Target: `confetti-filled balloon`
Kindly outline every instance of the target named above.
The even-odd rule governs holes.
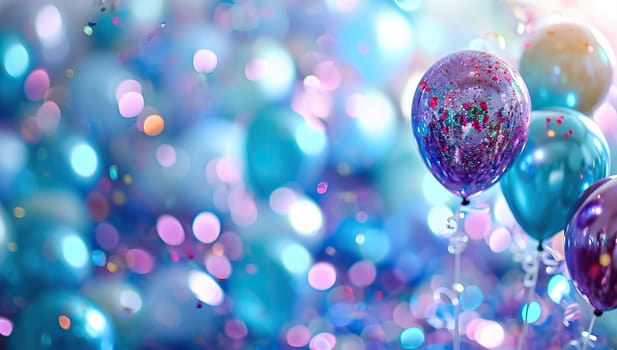
[[[513,67],[498,57],[480,51],[462,51],[450,55],[438,61],[425,74],[417,87],[412,106],[412,126],[423,160],[438,181],[451,192],[465,198],[485,190],[496,182],[521,152],[525,143],[529,126],[530,104],[528,92],[524,82]]]
[[[606,139],[594,121],[579,112],[566,109],[552,109],[533,112],[527,145],[510,170],[505,173],[500,183],[505,198],[517,221],[527,234],[540,241],[547,239],[563,229],[569,213],[582,192],[593,183],[609,175],[610,163],[609,148]]]
[[[48,294],[27,307],[17,324],[8,349],[20,350],[55,349],[78,350],[88,349],[93,350],[112,350],[114,346],[114,338],[113,329],[108,317],[100,308],[90,301],[78,295],[64,292]]]
[[[612,79],[613,52],[605,38],[593,28],[584,24],[564,22],[542,27],[531,33],[525,43],[520,62],[520,73],[528,86],[534,110],[550,107],[567,107],[586,113],[590,113],[597,107],[608,92]]]
[[[599,185],[593,186],[583,193],[570,218],[565,231],[565,253],[567,266],[575,285],[597,311],[607,311],[617,308],[617,269],[614,260],[617,253],[617,214],[617,177],[611,177],[607,180],[603,180]]]

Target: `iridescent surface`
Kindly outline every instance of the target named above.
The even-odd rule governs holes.
[[[563,229],[569,214],[580,195],[594,182],[608,176],[610,168],[610,152],[606,139],[594,121],[581,113],[567,109],[548,109],[533,112],[527,145],[520,157],[516,159],[511,169],[505,173],[500,183],[503,194],[518,223],[527,234],[540,241],[547,239]]]
[[[617,308],[617,266],[615,260],[617,256],[617,206],[617,177],[613,176],[590,188],[583,194],[568,222],[565,232],[565,244],[566,262],[574,284],[596,310],[605,311]]]
[[[496,56],[477,51],[462,51],[443,58],[437,62],[425,73],[415,92],[412,108],[412,126],[423,160],[438,181],[451,192],[465,198],[485,190],[495,183],[521,152],[526,140],[529,126],[530,103],[526,85],[514,68]]]
[[[584,23],[568,22],[561,22],[541,27],[529,34],[523,46],[523,50],[520,62],[520,73],[528,86],[534,111],[550,107],[564,107],[578,110],[584,113],[591,113],[605,97],[611,84],[613,74],[614,54],[606,38],[594,28]]]

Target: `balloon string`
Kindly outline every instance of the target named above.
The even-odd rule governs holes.
[[[454,270],[453,289],[457,294],[456,301],[454,304],[454,318],[453,341],[453,350],[459,350],[461,341],[460,332],[460,294],[464,289],[464,288],[461,282],[461,253],[465,250],[467,242],[467,237],[464,231],[458,228],[462,213],[467,211],[465,207],[470,203],[468,199],[464,198],[457,210],[454,217],[455,233],[450,237],[449,248],[450,253],[454,254]]]
[[[587,350],[587,349],[590,337],[591,339],[593,328],[594,328],[597,317],[598,317],[594,311],[594,314],[591,320],[588,328],[587,333],[584,338],[583,347],[583,349],[581,350]]]
[[[540,254],[536,254],[534,258],[536,260],[531,273],[536,277],[532,279],[532,284],[528,286],[525,286],[525,305],[525,313],[523,319],[524,324],[519,339],[517,350],[523,350],[524,348],[529,330],[529,312],[532,296],[535,289],[537,285],[537,275],[539,271],[539,267],[541,263]],[[537,249],[540,251],[540,248]]]
[[[459,329],[460,317],[460,300],[456,303],[454,313],[454,323],[453,344],[454,350],[460,350],[460,333]],[[460,283],[460,279],[461,251],[456,251],[455,256],[454,285],[453,286],[455,290],[459,293],[462,291],[462,284]]]

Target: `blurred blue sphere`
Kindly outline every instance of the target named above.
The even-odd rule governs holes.
[[[249,127],[246,142],[247,177],[253,189],[258,196],[267,198],[273,190],[284,186],[314,189],[325,165],[328,150],[327,141],[324,130],[309,124],[304,118],[292,111],[283,109],[265,110],[258,114]]]
[[[113,327],[105,313],[100,308],[90,301],[76,294],[65,292],[55,292],[46,295],[28,306],[20,315],[13,333],[9,339],[9,350],[32,350],[49,349],[78,350],[113,350],[114,334]]]

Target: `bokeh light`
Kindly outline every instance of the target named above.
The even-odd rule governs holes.
[[[205,273],[197,270],[193,270],[189,272],[188,283],[190,289],[196,298],[209,305],[214,306],[220,305],[223,301],[224,297],[224,293],[220,287],[212,277]]]
[[[412,328],[408,328],[401,332],[400,336],[400,340],[401,346],[405,349],[418,349],[423,345],[425,341],[425,337],[424,333],[421,328],[413,327]]]
[[[485,347],[490,349],[494,349],[499,348],[502,344],[504,340],[505,336],[505,332],[503,328],[499,323],[492,321],[485,321],[479,325],[476,331],[475,336],[477,342],[481,345]]]
[[[332,264],[325,262],[318,262],[311,267],[308,273],[308,281],[311,287],[317,290],[321,291],[329,289],[335,284],[337,278],[337,274],[335,269]]]
[[[548,282],[547,289],[547,293],[549,297],[554,303],[559,304],[561,303],[562,299],[570,294],[570,283],[568,279],[561,274],[556,274],[552,276]]]
[[[58,8],[52,5],[48,5],[41,8],[35,19],[35,29],[40,41],[44,46],[54,48],[52,47],[57,47],[64,38],[64,32],[62,16]]]
[[[521,317],[525,322],[529,323],[533,323],[537,322],[540,318],[542,314],[542,309],[540,304],[536,301],[532,301],[532,302],[524,304],[521,310]]]
[[[82,177],[87,178],[93,176],[96,172],[98,168],[98,157],[94,149],[89,145],[85,143],[77,143],[72,149],[70,155],[70,159],[71,165],[76,174]]]
[[[7,337],[12,334],[13,328],[13,323],[8,319],[4,317],[0,317],[0,335]]]
[[[5,70],[7,74],[14,78],[18,78],[22,76],[27,70],[30,64],[30,56],[28,52],[24,46],[19,43],[15,43],[8,48],[5,53],[3,61]]]
[[[309,342],[311,338],[311,334],[309,329],[302,325],[296,325],[287,330],[286,337],[287,342],[290,346],[298,348],[305,347]]]
[[[177,246],[183,243],[185,238],[185,233],[183,228],[181,224],[178,219],[171,215],[166,214],[159,217],[156,224],[157,232],[162,241],[169,245],[173,246]]]
[[[216,54],[210,50],[206,49],[199,49],[195,54],[193,58],[193,66],[195,70],[200,73],[210,73],[216,68],[218,61]]]
[[[143,130],[146,135],[151,136],[156,136],[162,133],[165,127],[165,121],[159,114],[153,114],[145,118],[143,125]]]
[[[194,218],[192,226],[193,233],[198,240],[203,243],[211,243],[215,241],[219,236],[221,232],[221,224],[217,216],[210,212],[201,212]]]
[[[322,228],[323,222],[323,215],[320,208],[314,202],[307,198],[300,198],[291,204],[289,211],[289,219],[292,226],[297,232],[303,235],[311,235],[317,233]]]
[[[286,269],[295,274],[305,274],[312,263],[312,257],[310,253],[306,248],[299,244],[291,242],[285,245],[281,250],[281,260]]]

